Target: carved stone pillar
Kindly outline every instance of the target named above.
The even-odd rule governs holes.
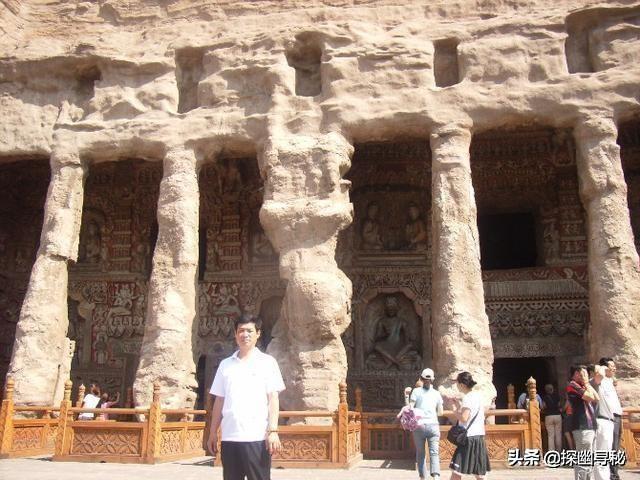
[[[59,402],[61,398],[55,398],[59,379],[60,370],[64,370],[68,359],[69,342],[67,338],[68,322],[67,292],[68,278],[67,264],[69,260],[76,260],[82,212],[85,170],[77,152],[54,150],[50,161],[51,176],[44,209],[44,219],[38,252],[32,269],[27,292],[20,313],[9,372],[15,382],[15,399],[17,404],[48,405]]]
[[[431,135],[432,161],[432,229],[433,233],[432,276],[432,324],[436,380],[444,397],[459,396],[454,380],[460,371],[469,371],[478,383],[477,389],[481,390],[489,402],[496,393],[492,383],[492,371],[493,355],[488,319],[485,308],[480,261],[479,239],[476,207],[470,167],[470,151],[471,133],[467,128],[454,126],[442,128]]]
[[[192,327],[196,314],[196,290],[199,246],[199,194],[196,157],[193,151],[181,148],[169,150],[164,159],[162,180],[160,184],[157,215],[158,221],[158,236],[153,258],[153,264],[149,287],[145,329],[140,356],[140,361],[134,384],[134,394],[136,406],[150,405],[153,382],[160,381],[163,393],[162,400],[164,407],[181,408],[193,405],[195,400],[195,366],[192,350]]]
[[[592,117],[583,119],[576,127],[574,133],[578,150],[577,163],[581,198],[587,214],[590,319],[589,349],[592,362],[604,356],[614,357],[618,366],[618,389],[627,402],[636,402],[640,391],[640,285],[639,259],[634,244],[627,202],[627,188],[624,178],[617,139],[617,129],[612,119]]]
[[[269,238],[280,254],[280,276],[288,281],[281,316],[272,332],[273,339],[267,350],[277,358],[284,375],[287,389],[281,396],[281,407],[286,410],[303,410],[308,409],[335,410],[338,405],[338,384],[346,380],[347,366],[346,353],[340,337],[350,322],[351,282],[337,266],[335,254],[338,233],[352,222],[353,210],[348,197],[348,182],[340,178],[348,170],[353,148],[340,134],[331,133],[319,136],[294,136],[268,139],[260,159],[260,165],[265,181],[264,201],[260,214],[260,220]]]

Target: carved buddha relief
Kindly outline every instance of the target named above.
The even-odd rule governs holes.
[[[399,295],[380,295],[373,300],[368,308],[365,322],[368,339],[367,353],[365,363],[367,370],[381,371],[392,370],[412,371],[420,369],[422,364],[420,337],[419,319],[410,302],[406,297]]]
[[[87,209],[83,211],[78,250],[78,259],[77,264],[85,268],[99,269],[102,261],[107,258],[106,249],[106,242],[104,242],[103,228],[104,216],[101,212],[98,212],[91,209]]]
[[[382,202],[370,201],[366,204],[366,208],[361,208],[364,217],[360,223],[359,240],[355,245],[363,252],[385,252],[424,251],[428,250],[428,231],[427,224],[424,219],[423,210],[419,205],[416,198],[406,195],[401,198],[395,198],[381,195]]]

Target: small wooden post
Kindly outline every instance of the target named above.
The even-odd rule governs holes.
[[[516,407],[515,392],[515,388],[513,384],[507,384],[507,409],[515,409]],[[509,423],[519,423],[519,418],[516,416],[509,416]]]
[[[515,409],[516,407],[515,394],[515,388],[513,384],[508,384],[507,387],[507,408],[510,409]]]
[[[84,400],[84,399],[86,387],[82,383],[79,387],[78,392],[78,397],[76,403],[76,407],[81,408]]]
[[[132,387],[128,387],[126,390],[126,397],[125,408],[133,408],[133,391]]]
[[[621,427],[622,431],[620,449],[624,450],[627,458],[627,467],[638,467],[638,458],[637,451],[635,447],[634,432],[631,430],[630,423],[629,413],[625,412],[623,414]]]
[[[356,401],[356,410],[360,412],[361,416],[360,415],[361,429],[360,433],[361,443],[361,451],[364,455],[366,449],[368,451],[368,434],[369,436],[368,427],[368,419],[363,411],[362,396],[362,388],[358,385],[355,390]]]
[[[161,434],[161,428],[162,424],[160,398],[160,383],[156,381],[153,385],[153,396],[147,420],[148,426],[148,433],[146,459],[146,463],[154,463],[160,458]]]
[[[13,440],[13,424],[14,404],[13,400],[14,386],[14,381],[11,377],[7,377],[3,400],[0,409],[0,458],[4,458],[8,457],[11,451]]]
[[[531,376],[527,381],[527,387],[529,402],[529,419],[530,445],[526,448],[530,448],[542,450],[542,436],[541,431],[540,408],[537,398],[536,380]]]
[[[347,454],[348,450],[348,415],[347,392],[347,384],[343,382],[339,384],[339,402],[337,419],[338,421],[338,462],[340,466],[346,466],[348,462]]]
[[[72,412],[69,411],[72,406],[71,397],[72,383],[69,379],[65,382],[64,395],[60,407],[54,452],[54,458],[63,456],[67,453],[66,449],[68,440],[71,436],[71,429],[67,426],[72,419]]]

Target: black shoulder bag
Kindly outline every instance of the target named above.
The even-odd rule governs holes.
[[[458,423],[450,428],[447,434],[447,440],[453,444],[457,446],[463,446],[467,444],[467,437],[468,429],[472,424],[476,418],[480,410],[478,410],[469,423],[467,428],[463,426]]]

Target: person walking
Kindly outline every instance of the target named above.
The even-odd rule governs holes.
[[[575,446],[577,451],[589,450],[593,451],[595,443],[597,425],[595,407],[599,399],[598,394],[590,384],[587,369],[584,365],[576,365],[571,367],[570,372],[571,381],[567,387],[567,398],[570,405],[572,423],[571,428]],[[574,467],[575,480],[589,480],[593,469],[592,466],[576,464]]]
[[[484,479],[486,474],[490,469],[490,463],[485,441],[485,412],[481,395],[472,389],[478,383],[474,381],[471,374],[465,371],[457,375],[457,389],[464,395],[461,403],[458,399],[454,399],[453,410],[453,419],[457,421],[467,429],[467,444],[457,447],[453,454],[450,467],[453,470],[451,480],[459,480],[463,474],[473,474],[478,479]]]
[[[274,358],[260,351],[256,346],[261,334],[262,321],[259,317],[243,315],[235,321],[235,340],[239,348],[235,353],[221,362],[217,370],[210,392],[215,398],[212,410],[211,425],[207,446],[209,451],[214,455],[218,453],[218,427],[222,429],[221,448],[221,456],[224,480],[244,480],[245,476],[250,480],[270,480],[271,455],[281,449],[281,443],[278,435],[279,393],[285,389],[279,366]]]
[[[548,451],[558,451],[562,450],[562,427],[561,404],[560,398],[551,383],[544,386],[546,393],[542,396],[544,419],[545,426],[547,431],[548,441]]]
[[[443,414],[443,402],[441,394],[433,387],[434,373],[432,369],[425,367],[420,376],[423,385],[412,390],[410,401],[410,406],[418,411],[418,428],[413,431],[414,441],[416,448],[416,460],[419,479],[425,479],[425,462],[426,454],[425,443],[428,443],[429,452],[430,476],[437,480],[440,476],[440,468],[439,449],[440,433],[438,417]]]

